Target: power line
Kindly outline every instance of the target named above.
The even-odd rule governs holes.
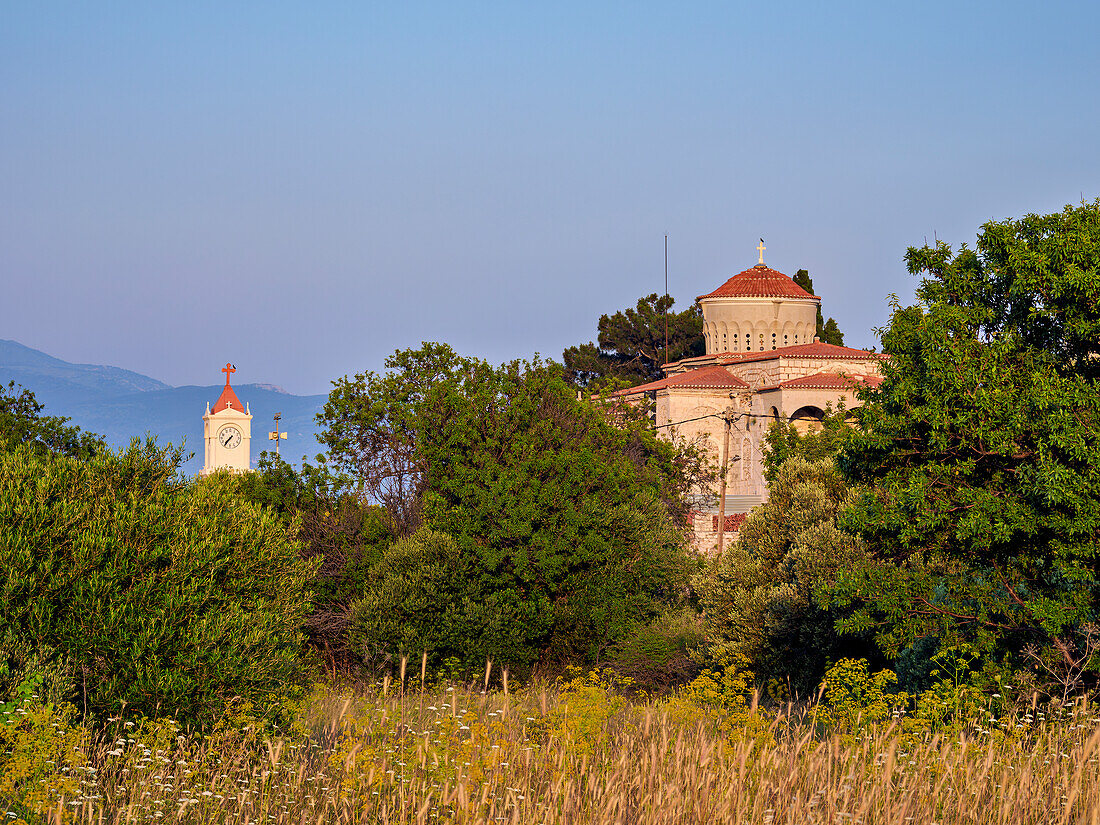
[[[716,418],[723,419],[722,415],[718,413],[714,413],[694,418],[654,425],[658,428],[675,426],[709,418]],[[765,418],[786,421],[786,417],[782,415],[762,414],[747,412],[741,412],[733,415],[732,418],[750,417],[755,418]]]

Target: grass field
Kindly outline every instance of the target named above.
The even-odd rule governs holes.
[[[844,823],[1100,823],[1100,717],[1084,702],[1057,712],[1026,704],[1000,718],[983,718],[935,732],[905,725],[905,718],[829,733],[818,722],[815,706],[764,711],[750,706],[730,719],[687,701],[630,700],[594,680],[579,679],[562,688],[533,687],[506,694],[457,685],[404,691],[389,684],[356,693],[320,687],[304,704],[290,729],[271,737],[228,723],[201,739],[183,735],[169,719],[155,723],[115,720],[113,733],[93,741],[40,708],[23,707],[25,737],[9,738],[0,780],[0,813],[7,822],[158,823],[654,823]]]

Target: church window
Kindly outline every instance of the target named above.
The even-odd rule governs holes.
[[[777,348],[777,344],[776,339],[777,338],[776,333],[773,332],[771,336],[771,349],[774,350]]]
[[[746,333],[745,338],[745,352],[751,351],[751,342],[750,335]]]
[[[722,339],[722,350],[725,351],[727,350],[727,333],[723,332]]]
[[[759,351],[764,351],[764,336],[761,332],[761,334],[759,334]]]
[[[784,334],[783,342],[785,347],[788,346],[788,334]]]

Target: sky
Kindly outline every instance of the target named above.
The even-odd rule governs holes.
[[[910,303],[916,281],[904,269],[905,248],[935,240],[972,243],[983,222],[1051,211],[1100,196],[1100,4],[1063,2],[787,3],[515,2],[71,2],[6,0],[0,7],[0,335],[70,361],[124,366],[175,385],[220,383],[225,361],[236,363],[238,383],[271,382],[299,394],[325,393],[337,376],[382,368],[386,355],[430,339],[493,362],[546,355],[595,338],[597,319],[664,288],[664,239],[667,232],[669,290],[681,308],[756,262],[758,237],[765,238],[765,262],[788,275],[804,267],[850,345],[873,346],[891,293]]]

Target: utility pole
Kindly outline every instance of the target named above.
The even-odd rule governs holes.
[[[727,407],[722,416],[724,427],[721,467],[721,475],[719,487],[717,552],[720,556],[724,548],[725,530],[725,512],[728,465],[729,446],[733,416],[733,407]]]
[[[279,432],[279,422],[281,418],[281,413],[276,412],[274,416],[275,428],[274,432],[269,432],[268,436],[269,440],[273,440],[275,443],[275,451],[277,456],[279,455],[280,439],[287,439],[287,432]]]

